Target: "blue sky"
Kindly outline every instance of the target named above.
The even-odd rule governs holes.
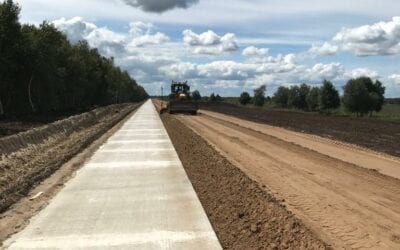
[[[264,83],[270,96],[280,84],[288,86],[301,83],[318,84],[324,79],[332,80],[339,89],[350,77],[367,76],[380,80],[386,85],[388,97],[400,97],[400,1],[388,0],[319,1],[315,0],[234,0],[226,1],[204,0],[76,0],[62,1],[40,0],[18,0],[22,8],[21,20],[25,23],[39,24],[43,20],[51,21],[74,42],[81,39],[87,40],[91,46],[97,47],[102,54],[114,57],[117,64],[130,73],[151,94],[158,94],[162,86],[166,87],[171,80],[189,80],[194,89],[198,89],[205,95],[215,92],[225,96],[237,95],[243,91],[250,91]]]

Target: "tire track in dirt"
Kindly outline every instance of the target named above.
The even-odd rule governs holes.
[[[215,150],[202,138],[176,119],[177,116],[163,115],[162,118],[165,125],[188,175],[195,189],[224,249],[331,249],[325,244],[311,231],[289,211],[273,196],[265,188],[260,186]]]
[[[398,238],[400,234],[400,181],[329,156],[272,136],[239,125],[222,119],[202,115],[197,117],[190,117],[180,116],[179,119],[212,144],[241,169],[258,182],[267,186],[285,200],[290,209],[294,212],[308,225],[316,231],[320,232],[321,237],[336,247],[355,248],[385,248],[398,249],[400,245]]]

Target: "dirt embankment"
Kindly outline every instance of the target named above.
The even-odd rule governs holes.
[[[203,139],[183,124],[173,116],[163,114],[162,119],[190,179],[211,222],[224,249],[325,249],[330,248],[315,236],[315,234],[305,227],[303,223],[287,210],[280,200],[271,195],[265,186],[260,186],[222,156]]]
[[[342,141],[358,145],[399,157],[400,155],[400,124],[398,123],[377,120],[345,117],[329,116],[325,116],[314,114],[308,114],[268,110],[259,108],[250,108],[224,103],[201,103],[200,107],[203,109],[217,112],[253,121],[291,129],[297,131],[304,132]]]
[[[15,135],[0,139],[0,212],[4,212],[7,208],[29,192],[34,187],[53,173],[64,163],[89,145],[126,116],[138,107],[141,104],[120,104],[101,108],[34,129]]]
[[[23,132],[55,122],[59,120],[62,120],[75,115],[82,114],[91,110],[79,110],[75,111],[58,113],[49,113],[37,115],[37,114],[33,115],[13,116],[0,117],[0,138],[16,134]]]

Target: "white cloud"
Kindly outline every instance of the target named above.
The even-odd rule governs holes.
[[[277,79],[276,75],[272,74],[263,74],[261,75],[257,75],[253,78],[246,81],[245,85],[247,88],[254,89],[259,87],[263,85],[269,86],[274,85],[276,85],[278,80],[280,79]]]
[[[169,41],[169,37],[162,33],[158,32],[156,34],[152,35],[148,34],[141,36],[133,38],[133,39],[130,44],[131,46],[138,47],[142,47],[146,45],[150,45],[161,44]]]
[[[92,48],[93,47],[98,48],[101,53],[107,56],[116,56],[116,54],[122,54],[127,52],[127,50],[133,51],[135,47],[142,47],[152,45],[157,45],[165,43],[169,41],[169,37],[162,33],[158,32],[153,34],[154,25],[152,23],[136,22],[130,23],[130,28],[129,33],[118,33],[111,30],[106,27],[99,27],[92,23],[86,22],[80,17],[75,17],[68,20],[64,18],[58,19],[53,22],[56,28],[65,33],[71,42],[75,43],[81,40],[86,40]]]
[[[326,79],[329,80],[336,80],[342,76],[345,72],[344,67],[339,63],[335,63],[325,64],[317,63],[311,68],[305,70],[304,72],[305,74],[301,76],[300,77],[301,80],[306,81],[317,82],[321,82]]]
[[[265,48],[258,48],[254,46],[250,46],[248,47],[247,47],[243,50],[242,55],[248,57],[265,57],[268,53],[269,49]]]
[[[337,53],[339,49],[340,48],[336,45],[332,45],[331,43],[326,42],[321,45],[319,45],[313,44],[309,51],[312,55],[333,55]]]
[[[92,23],[84,22],[82,17],[75,17],[73,18],[68,20],[64,18],[59,19],[52,22],[56,28],[66,34],[70,41],[74,43],[75,43],[81,40],[84,40],[88,34],[94,30],[98,27]]]
[[[113,56],[114,54],[123,53],[125,49],[125,45],[124,45],[126,38],[125,36],[112,31],[106,27],[98,27],[92,23],[86,22],[80,17],[75,17],[68,20],[64,18],[59,19],[52,22],[56,28],[66,34],[69,40],[73,43],[75,43],[81,40],[86,40],[92,48],[93,47],[98,48],[101,53],[107,56]]]
[[[367,68],[356,68],[347,73],[346,76],[349,78],[369,77],[373,79],[377,79],[379,76],[378,72],[372,70]]]
[[[321,55],[329,55],[337,53],[339,51],[348,51],[358,56],[366,56],[391,55],[400,54],[400,16],[392,17],[392,20],[387,22],[380,22],[370,25],[366,25],[354,28],[344,28],[333,37],[332,41],[324,43],[322,46],[317,46],[313,45],[309,52]]]
[[[270,56],[268,48],[247,47],[241,53],[246,57],[244,61],[235,61],[232,55],[226,54],[216,60],[202,61],[195,60],[200,57],[204,59],[201,55],[194,54],[182,48],[182,42],[168,42],[169,38],[162,33],[158,32],[152,23],[140,22],[133,22],[129,24],[130,29],[124,33],[119,33],[105,27],[99,27],[92,23],[86,22],[81,18],[61,19],[54,22],[57,27],[65,32],[70,39],[75,41],[83,39],[87,40],[91,46],[98,47],[100,52],[104,55],[114,57],[116,62],[123,69],[128,71],[139,83],[144,85],[150,93],[158,93],[162,84],[168,84],[170,80],[189,80],[193,87],[206,92],[214,92],[222,94],[234,94],[244,90],[249,91],[265,83],[270,93],[274,91],[278,85],[291,85],[305,82],[311,84],[321,83],[325,79],[341,84],[349,78],[361,75],[378,76],[376,72],[364,68],[360,68],[348,71],[339,63],[316,64],[311,66],[302,64],[302,58],[295,54]],[[184,39],[184,44],[192,49],[206,49],[209,54],[210,50],[216,55],[238,47],[234,34],[219,36],[211,31],[200,34],[187,30]],[[399,80],[393,76],[391,81]]]
[[[399,85],[400,87],[400,74],[393,74],[392,76],[391,74],[388,78],[391,83],[395,85]]]
[[[235,35],[231,33],[228,33],[221,37],[214,32],[210,30],[201,34],[197,34],[190,30],[184,30],[183,33],[183,39],[184,43],[192,49],[193,53],[198,54],[203,54],[216,55],[228,52],[236,51],[239,47],[237,40]]]
[[[145,34],[149,34],[153,31],[154,27],[155,26],[151,23],[147,23],[139,21],[137,22],[131,22],[129,25],[130,28],[129,33],[133,35],[134,36],[140,36]]]

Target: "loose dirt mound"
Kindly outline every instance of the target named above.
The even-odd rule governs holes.
[[[0,139],[0,212],[4,211],[32,188],[56,171],[62,164],[70,159],[90,144],[114,125],[139,106],[139,104],[123,104],[119,105],[113,105],[98,109],[44,126],[15,135]]]
[[[182,162],[224,249],[325,249],[329,247],[321,241],[275,198],[264,187],[260,187],[240,170],[229,162],[200,137],[172,116],[163,114],[162,118]]]
[[[396,156],[400,157],[400,124],[398,123],[381,121],[377,120],[345,117],[325,116],[313,114],[308,114],[289,112],[275,111],[258,108],[247,108],[225,103],[201,103],[200,108],[235,116],[240,118],[282,127],[292,129],[292,130],[314,134],[358,145]]]

